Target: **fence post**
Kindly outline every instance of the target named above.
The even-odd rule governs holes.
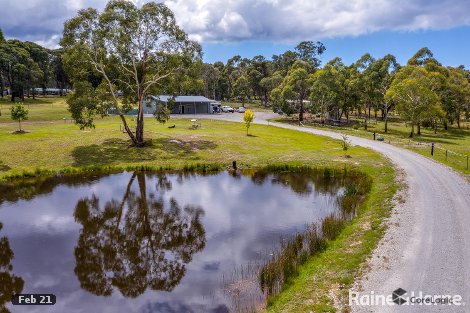
[[[434,143],[432,143],[431,148],[431,156],[435,155],[434,154]]]
[[[469,156],[467,155],[466,169],[468,170],[469,168]]]
[[[448,154],[448,150],[446,150],[446,160],[447,162]]]
[[[376,132],[373,132],[373,136],[375,142],[376,139]]]

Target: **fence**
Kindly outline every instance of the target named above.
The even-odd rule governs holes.
[[[432,143],[430,146],[431,152],[430,152],[432,156],[438,158],[443,159],[448,162],[452,163],[459,166],[459,167],[464,168],[469,171],[469,156],[458,153],[441,147],[439,147],[439,145]]]
[[[398,144],[410,148],[418,150],[427,150],[429,154],[435,159],[442,161],[446,161],[447,163],[451,163],[459,168],[469,170],[470,166],[469,162],[469,155],[462,154],[445,148],[436,143],[424,142],[408,139],[403,139],[390,136],[391,137],[386,138],[385,141],[392,144]]]

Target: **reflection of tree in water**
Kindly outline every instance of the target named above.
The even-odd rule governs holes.
[[[5,313],[10,311],[5,307],[6,303],[11,301],[12,295],[19,293],[23,290],[24,283],[23,279],[12,274],[13,267],[11,263],[12,259],[14,258],[14,254],[10,247],[8,238],[2,237],[0,240],[0,312]],[[0,232],[3,226],[2,223],[0,223]]]
[[[314,190],[319,193],[336,195],[340,188],[344,186],[344,175],[338,175],[338,177],[325,176],[323,171],[315,170],[311,170],[284,172],[271,172],[262,170],[254,172],[251,176],[253,182],[258,185],[262,185],[269,178],[272,184],[276,184],[286,186],[299,195],[310,195]]]
[[[193,254],[205,247],[205,232],[200,220],[204,210],[189,206],[181,209],[175,199],[170,199],[170,207],[166,209],[162,198],[156,198],[153,193],[147,197],[145,173],[134,173],[121,200],[112,200],[106,203],[104,209],[100,209],[98,197],[94,196],[80,200],[76,205],[75,214],[76,221],[83,225],[75,251],[76,263],[75,272],[83,288],[96,295],[107,296],[112,295],[113,287],[117,287],[125,297],[137,297],[147,289],[171,291],[179,282],[185,274],[185,265],[191,261]],[[157,177],[157,190],[170,189],[172,184],[163,177]],[[136,179],[140,195],[132,190],[132,186]]]

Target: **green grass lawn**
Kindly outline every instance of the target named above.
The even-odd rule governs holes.
[[[334,131],[361,137],[373,139],[373,132],[376,132],[376,136],[381,136],[388,142],[414,151],[450,166],[464,174],[470,174],[470,170],[467,167],[467,160],[466,156],[470,156],[470,123],[462,123],[461,128],[453,127],[449,127],[447,131],[440,127],[436,135],[432,129],[423,127],[421,129],[421,135],[415,134],[414,138],[409,138],[411,127],[400,121],[393,121],[388,123],[388,132],[384,134],[384,123],[380,121],[368,123],[368,129],[366,132],[361,126],[358,130],[351,127],[346,127],[322,126],[318,124],[310,125],[307,121],[304,125],[320,128],[327,128]],[[298,123],[288,118],[281,118],[276,121],[292,123]],[[431,143],[435,143],[434,156],[431,156]],[[446,160],[446,149],[448,151]]]
[[[139,149],[132,148],[126,134],[120,131],[120,122],[116,116],[97,120],[95,129],[82,131],[72,123],[62,123],[26,123],[22,126],[29,133],[21,134],[10,134],[18,128],[15,123],[0,124],[0,150],[6,152],[0,155],[0,161],[4,170],[0,174],[2,176],[43,168],[57,170],[66,167],[147,165],[180,168],[189,163],[206,163],[229,164],[236,160],[241,167],[262,166],[275,163],[318,165],[345,165],[360,167],[370,161],[381,162],[381,157],[371,151],[361,148],[354,148],[350,153],[354,158],[344,158],[339,142],[322,137],[267,126],[253,125],[250,129],[252,136],[246,136],[244,125],[239,123],[203,120],[201,129],[189,130],[191,123],[189,119],[172,119],[164,126],[149,118],[145,120],[145,136],[148,142],[146,147]],[[170,130],[167,125],[177,125]]]
[[[270,107],[266,107],[262,105],[260,100],[252,100],[250,101],[246,101],[245,103],[245,107],[246,109],[250,109],[256,112],[272,112],[272,108]],[[242,102],[236,101],[223,101],[222,100],[221,105],[227,105],[232,107],[235,109],[239,108],[237,107],[242,107]]]
[[[259,168],[264,166],[281,164],[356,169],[365,172],[373,178],[372,189],[357,218],[332,242],[324,253],[310,259],[300,270],[299,276],[292,279],[280,295],[270,300],[269,310],[273,312],[336,312],[347,303],[347,292],[365,259],[376,245],[384,231],[383,218],[389,214],[391,199],[397,187],[394,171],[389,161],[373,151],[354,146],[347,152],[350,157],[345,156],[339,141],[300,132],[256,124],[249,129],[252,136],[247,136],[243,123],[202,120],[202,128],[190,130],[191,123],[189,118],[172,119],[165,125],[161,125],[151,118],[145,119],[145,136],[148,144],[143,148],[132,148],[126,134],[120,132],[120,123],[118,117],[108,117],[96,120],[96,129],[81,131],[76,125],[61,121],[68,114],[63,99],[41,99],[44,103],[30,103],[30,119],[24,124],[25,134],[12,134],[18,124],[10,122],[6,114],[0,118],[0,180],[8,177],[49,174],[67,169],[82,170],[91,167],[118,168],[143,166],[179,169],[189,165],[202,164],[216,164],[226,168],[231,166],[232,161],[237,161],[239,168]],[[2,101],[2,114],[9,104]],[[169,125],[177,126],[170,129]]]
[[[50,98],[38,98],[34,100],[26,98],[24,104],[29,112],[29,116],[28,121],[46,121],[63,120],[63,118],[70,118],[70,114],[67,110],[67,106],[65,102],[65,97],[52,97]],[[0,123],[11,123],[16,122],[11,120],[10,109],[14,103],[11,102],[9,97],[0,98],[0,110],[1,114],[0,119]]]

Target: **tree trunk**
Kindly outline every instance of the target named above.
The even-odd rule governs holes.
[[[4,84],[3,75],[0,71],[0,95],[3,100],[4,97]]]
[[[139,103],[139,110],[137,119],[136,134],[135,139],[136,137],[136,141],[135,143],[136,147],[143,147],[144,145],[144,136],[143,132],[144,126],[144,121],[142,104],[142,100],[140,100]]]
[[[387,113],[383,113],[385,114],[384,117],[385,126],[384,127],[384,132],[387,133],[388,129],[388,115]]]
[[[303,99],[300,99],[300,107],[299,120],[301,123],[304,119],[303,114],[304,108]]]
[[[408,136],[411,138],[413,138],[414,132],[414,122],[412,122],[410,135]]]
[[[137,146],[137,140],[135,136],[132,132],[128,125],[126,120],[123,114],[119,114],[119,118],[120,117],[124,127],[128,135],[132,141],[135,146]]]
[[[417,124],[418,130],[417,134],[420,135],[421,135],[421,122],[418,122]]]
[[[19,121],[19,131],[21,132],[22,131],[21,124],[21,119],[17,120]]]

